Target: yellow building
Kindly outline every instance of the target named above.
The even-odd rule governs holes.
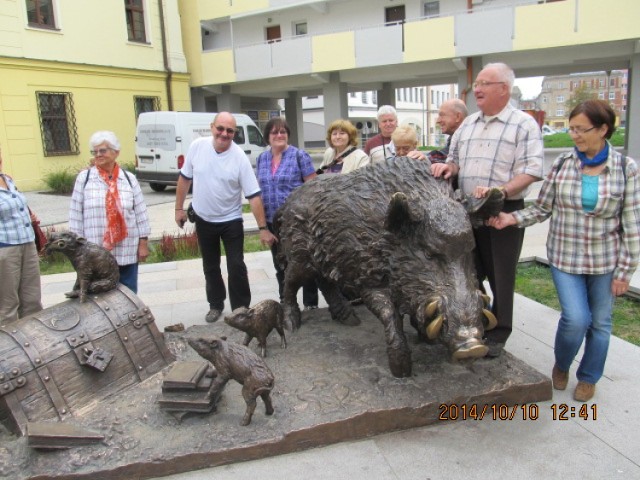
[[[4,0],[0,5],[0,139],[5,173],[11,175],[20,189],[31,190],[43,187],[42,178],[46,173],[67,168],[76,169],[87,164],[89,157],[88,139],[96,130],[113,130],[122,144],[120,162],[133,162],[135,129],[137,114],[143,111],[164,109],[191,110],[188,77],[183,51],[177,0],[113,1],[99,2],[100,9],[96,10],[97,3],[84,0]]]

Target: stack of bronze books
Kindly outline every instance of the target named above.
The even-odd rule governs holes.
[[[186,361],[175,363],[164,379],[162,385],[162,392],[158,399],[158,403],[163,410],[174,412],[192,412],[209,413],[215,409],[214,400],[206,397],[216,373],[214,367],[205,361]]]
[[[104,435],[67,423],[28,422],[26,435],[28,440],[28,445],[33,448],[42,449],[64,449],[98,443],[105,439]]]

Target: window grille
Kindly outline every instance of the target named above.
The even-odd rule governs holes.
[[[161,103],[159,97],[134,96],[134,104],[136,120],[141,113],[153,111],[157,111],[161,110]]]
[[[72,97],[71,93],[45,92],[36,92],[44,153],[45,156],[79,155],[79,147],[76,123]]]

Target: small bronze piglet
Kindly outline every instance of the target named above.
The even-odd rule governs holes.
[[[265,300],[260,302],[251,308],[241,307],[236,309],[229,315],[225,316],[224,321],[229,325],[246,333],[243,344],[247,347],[253,338],[257,338],[260,348],[262,357],[266,357],[266,348],[267,338],[271,331],[275,328],[281,337],[281,348],[287,347],[284,329],[284,315],[282,307],[279,303],[273,300]]]
[[[270,396],[270,392],[274,386],[274,375],[263,360],[248,348],[237,343],[227,342],[225,337],[209,336],[211,337],[189,338],[188,343],[199,355],[213,364],[217,373],[208,393],[208,398],[217,403],[219,397],[228,381],[232,379],[243,385],[242,394],[247,406],[241,425],[249,425],[257,403],[257,397],[260,396],[264,402],[266,415],[272,415],[274,410]]]

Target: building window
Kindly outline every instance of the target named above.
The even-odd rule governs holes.
[[[601,87],[605,87],[605,80],[603,79],[599,79],[599,86]]]
[[[43,92],[36,92],[44,152],[44,156],[57,156],[64,155],[79,154],[79,146],[72,97],[70,93]]]
[[[439,14],[439,1],[426,1],[423,5],[423,16],[425,17],[438,16]]]
[[[542,96],[541,101],[543,103],[547,103],[547,98],[546,96]]]
[[[563,89],[564,87],[563,82],[559,82],[558,85],[558,89]]]
[[[624,112],[626,112],[626,105],[622,105],[621,110]]]
[[[377,105],[378,101],[377,95],[377,91],[373,90],[375,91],[372,91],[372,103],[375,105]]]
[[[130,41],[141,42],[146,42],[143,0],[124,0],[128,34],[128,38]]]
[[[627,100],[627,94],[622,94],[622,100],[625,101]]]
[[[350,98],[355,98],[357,97],[357,93],[355,92],[350,92]]]
[[[557,109],[556,112],[556,116],[559,117],[565,116],[564,115],[564,109]]]
[[[53,4],[53,0],[26,0],[28,25],[35,27],[55,28],[55,21]]]
[[[308,31],[307,26],[307,22],[299,22],[294,24],[294,35],[297,36],[307,35]]]
[[[609,100],[615,100],[616,95],[615,91],[611,91],[610,93],[609,91]]]
[[[134,96],[134,104],[136,120],[140,114],[145,112],[158,111],[161,109],[160,97],[154,97]]]
[[[565,95],[558,95],[556,101],[557,103],[561,103],[565,101],[564,96]]]
[[[362,93],[361,91],[361,100],[363,104],[367,104],[367,92],[363,91]]]
[[[600,91],[598,95],[598,97],[599,99],[604,100],[605,97],[604,92],[605,91]]]

